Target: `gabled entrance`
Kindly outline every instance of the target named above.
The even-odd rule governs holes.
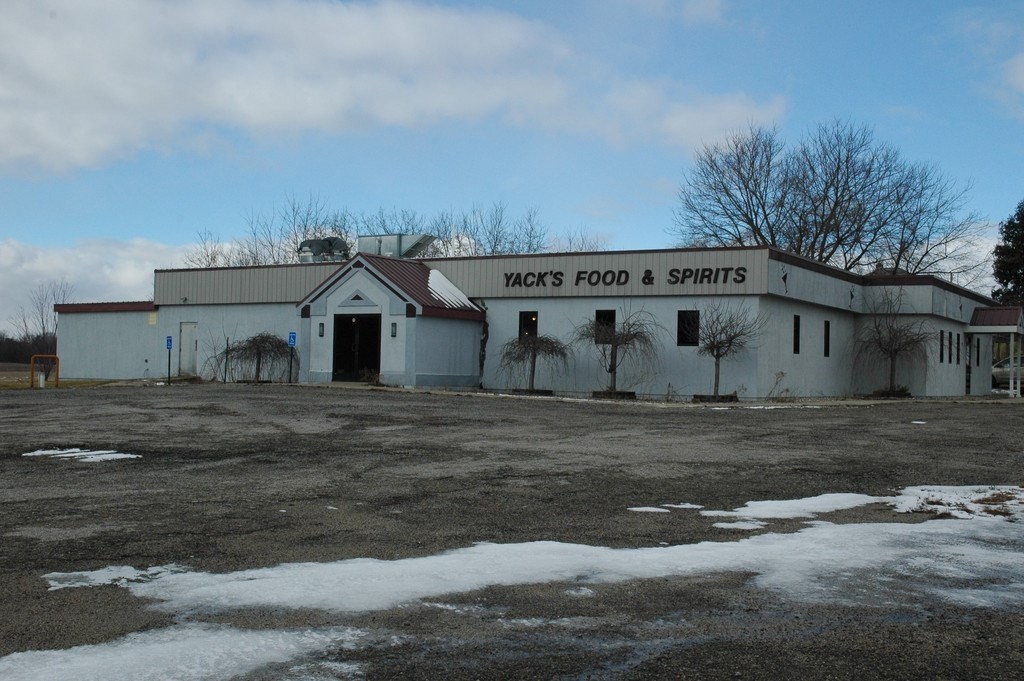
[[[334,337],[332,381],[352,381],[365,379],[369,375],[376,375],[380,373],[381,328],[381,314],[334,315]]]

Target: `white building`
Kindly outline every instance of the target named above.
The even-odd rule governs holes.
[[[867,352],[858,340],[887,303],[896,304],[899,320],[919,323],[930,334],[923,353],[898,357],[896,382],[920,397],[989,393],[992,326],[971,325],[976,312],[995,309],[993,300],[931,276],[856,275],[767,247],[722,249],[687,249],[408,260],[360,253],[345,261],[245,268],[157,270],[153,303],[60,304],[58,344],[62,377],[131,379],[194,374],[216,379],[213,359],[229,342],[266,332],[285,338],[294,333],[298,382],[319,383],[377,375],[385,385],[503,388],[524,387],[523,377],[507,375],[500,367],[501,346],[521,333],[537,333],[569,341],[577,328],[595,318],[620,320],[639,313],[657,323],[654,361],[642,366],[628,361],[618,372],[618,388],[647,396],[683,398],[712,391],[715,361],[698,353],[691,327],[714,305],[766,320],[758,338],[745,350],[722,361],[721,391],[752,399],[779,396],[839,396],[870,393],[888,386],[888,360]],[[595,345],[576,343],[566,366],[539,364],[535,387],[563,394],[589,394],[608,385]]]

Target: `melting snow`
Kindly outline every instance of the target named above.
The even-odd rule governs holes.
[[[731,517],[750,519],[777,519],[812,518],[816,514],[848,509],[873,503],[892,501],[891,497],[874,497],[860,494],[835,493],[802,499],[775,501],[754,501],[731,511],[713,510],[702,510],[700,515]]]
[[[813,520],[796,533],[765,533],[739,540],[631,549],[618,549],[543,541],[514,544],[484,543],[431,556],[399,560],[354,559],[329,563],[302,563],[219,574],[187,571],[175,565],[140,570],[120,565],[96,571],[46,574],[51,589],[116,584],[183,621],[248,608],[312,609],[348,613],[380,610],[491,586],[558,582],[577,583],[564,593],[599,598],[595,585],[635,579],[743,571],[755,575],[750,583],[796,600],[883,606],[939,599],[971,607],[1019,607],[1024,601],[1024,490],[1019,487],[914,487],[892,497],[840,494],[776,502],[753,502],[733,511],[719,512],[753,524],[758,518],[805,517],[818,513],[882,501],[902,512],[929,510],[965,518],[909,523],[835,524]],[[305,631],[246,631],[204,624],[181,624],[164,630],[131,635],[110,643],[67,650],[16,653],[0,659],[0,677],[9,681],[159,679],[194,681],[235,677],[271,663],[296,661],[287,678],[310,678],[310,661],[301,658],[320,652],[359,645],[360,632],[349,629],[313,629]],[[335,660],[338,671],[361,675],[361,669]]]
[[[721,522],[712,524],[715,527],[723,529],[748,530],[756,530],[761,529],[767,525],[767,523],[754,520],[749,521]]]
[[[669,509],[665,508],[657,507],[644,506],[642,507],[631,507],[626,509],[629,511],[636,512],[659,513],[670,513]]]
[[[201,624],[185,624],[160,630],[131,634],[111,643],[81,646],[65,650],[14,653],[0,659],[0,677],[6,681],[42,681],[52,679],[64,681],[193,681],[231,678],[252,672],[268,664],[285,662],[338,645],[352,645],[361,635],[358,630],[346,628],[292,631],[259,630],[247,631],[227,627]]]
[[[56,458],[77,460],[87,462],[97,462],[124,459],[130,459],[141,458],[141,455],[121,453],[113,450],[85,450],[77,448],[71,448],[67,449],[39,450],[23,454],[22,456],[29,457],[42,456]]]
[[[439,271],[431,269],[428,278],[428,290],[435,298],[444,302],[453,308],[457,308],[478,309],[460,289],[459,289]]]

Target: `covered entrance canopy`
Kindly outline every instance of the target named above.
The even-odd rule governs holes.
[[[1004,306],[1000,307],[978,308],[974,310],[970,324],[967,329],[968,333],[976,334],[1007,335],[1009,339],[1009,357],[1014,358],[1024,353],[1024,348],[1020,347],[1020,339],[1024,333],[1024,308],[1017,306]],[[1021,369],[1019,361],[1010,360],[1010,372],[1009,391],[1011,396],[1017,397],[1021,396]]]

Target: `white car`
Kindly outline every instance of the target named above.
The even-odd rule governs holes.
[[[1008,388],[1010,379],[1011,359],[1008,357],[995,363],[992,368],[992,383],[994,388]],[[1024,380],[1024,373],[1020,369],[1024,357],[1018,356],[1013,366],[1018,368],[1018,376]]]

